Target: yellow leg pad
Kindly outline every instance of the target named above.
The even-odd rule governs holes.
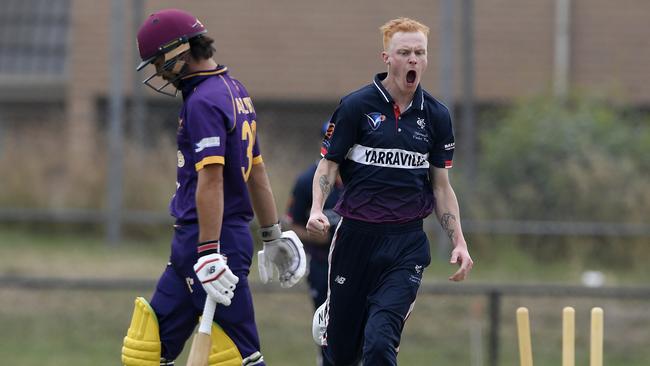
[[[223,329],[213,322],[211,333],[212,346],[209,358],[209,366],[241,366],[243,361],[242,357],[237,347],[230,337],[223,331]]]
[[[135,301],[135,305],[130,326],[123,342],[122,353],[122,364],[125,366],[160,366],[161,348],[158,321],[154,311],[146,300],[139,296]]]

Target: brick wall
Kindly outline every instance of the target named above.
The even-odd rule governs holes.
[[[572,81],[575,86],[585,89],[600,90],[622,101],[648,105],[650,101],[650,3],[646,0],[629,0],[622,2],[614,2],[603,0],[575,0],[573,23]]]
[[[187,2],[184,8],[198,15],[216,40],[218,61],[229,65],[234,75],[241,79],[258,99],[335,99],[367,82],[374,73],[383,69],[379,59],[381,43],[377,28],[386,20],[400,15],[411,16],[430,26],[432,30],[429,40],[429,70],[424,80],[425,86],[435,94],[438,88],[439,32],[439,1],[413,0],[402,3],[379,3],[375,1],[330,1],[314,2],[287,0],[266,1],[243,0],[226,2],[204,1]],[[475,0],[476,92],[478,100],[509,100],[520,95],[549,90],[553,71],[554,0]],[[650,58],[649,23],[650,3],[644,0],[628,0],[625,5],[603,0],[573,0],[572,10],[570,82],[572,86],[610,89],[614,87],[632,103],[650,103],[650,75],[647,71],[647,62]],[[109,76],[108,61],[110,2],[92,2],[73,0],[72,96],[86,96],[105,92]],[[126,1],[127,13],[124,46],[126,67],[125,84],[127,91],[132,87],[133,52],[135,48],[130,10],[131,2]],[[145,14],[164,7],[179,6],[178,1],[146,1]],[[456,45],[456,91],[460,83],[460,46]],[[457,33],[456,40],[460,44],[461,35]]]
[[[332,0],[319,2],[287,0],[261,1],[254,0],[222,1],[185,1],[184,8],[199,16],[216,42],[218,62],[227,64],[235,77],[243,81],[256,100],[320,100],[333,104],[343,95],[369,82],[374,73],[385,69],[380,61],[381,43],[378,27],[387,20],[399,16],[415,17],[431,27],[429,42],[429,68],[422,84],[435,95],[439,94],[439,1],[417,0],[394,2]],[[550,91],[553,71],[554,0],[475,0],[474,18],[475,62],[475,93],[478,102],[507,102],[521,96]],[[573,0],[571,19],[571,59],[569,79],[571,87],[603,92],[626,103],[650,105],[650,73],[647,69],[650,58],[649,24],[650,4],[647,0],[627,0],[624,5],[606,0]],[[111,69],[109,57],[110,1],[73,0],[70,70],[71,79],[67,89],[68,130],[73,142],[95,137],[95,103],[98,97],[107,94]],[[124,86],[127,94],[131,92],[135,78],[142,79],[145,74],[134,75],[135,49],[131,1],[125,1],[126,8],[124,50]],[[455,89],[457,98],[461,92],[460,17],[460,1],[456,1]],[[150,0],[146,2],[145,15],[159,8],[179,6],[179,1]],[[68,144],[72,157],[93,157],[82,153],[75,144]]]

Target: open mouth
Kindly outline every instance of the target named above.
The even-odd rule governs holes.
[[[411,84],[415,82],[416,78],[416,74],[417,75],[415,70],[409,70],[406,75],[406,79],[407,83]]]

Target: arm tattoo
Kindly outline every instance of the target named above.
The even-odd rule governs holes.
[[[453,214],[449,213],[445,213],[441,216],[440,221],[441,225],[443,229],[447,234],[449,238],[453,241],[453,237],[455,230],[456,217]]]
[[[319,183],[324,199],[325,199],[329,196],[331,189],[331,184],[328,179],[326,175],[322,175],[319,179]]]

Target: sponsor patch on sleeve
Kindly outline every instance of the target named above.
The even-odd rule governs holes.
[[[202,151],[207,148],[220,146],[220,137],[218,136],[214,136],[210,137],[206,137],[202,139],[197,143],[196,144],[195,152],[198,153]]]
[[[335,124],[331,122],[329,122],[327,129],[325,133],[325,138],[329,140],[331,138],[335,128]]]

